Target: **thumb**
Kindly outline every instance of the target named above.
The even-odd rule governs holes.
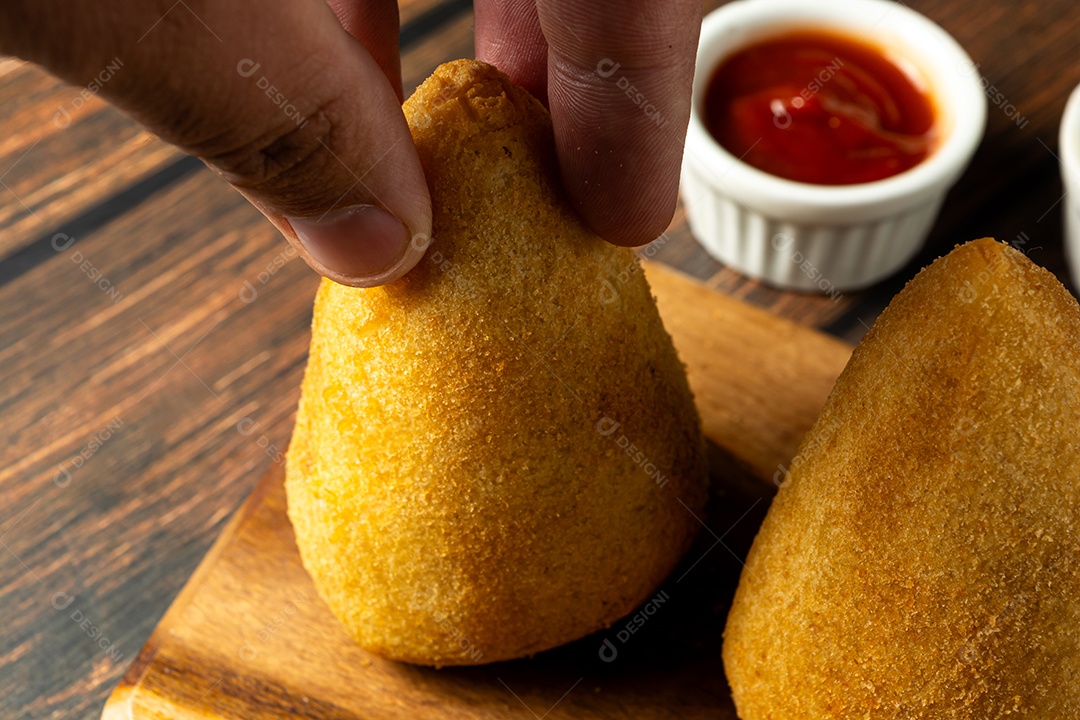
[[[115,57],[124,63],[101,93],[164,139],[205,161],[263,212],[298,249],[306,261],[321,274],[347,285],[372,286],[392,281],[410,270],[424,254],[431,231],[431,203],[420,163],[399,103],[397,79],[392,84],[367,49],[345,31],[325,2],[256,3],[249,0],[188,0],[170,5],[169,0],[125,0],[121,13],[113,5],[80,0],[64,4],[64,12],[44,10],[36,37],[48,45],[31,46],[25,54],[73,82],[84,83]],[[393,24],[384,32],[363,35],[397,38],[397,10],[365,14]],[[28,1],[23,12],[34,15],[33,6],[53,3]],[[376,55],[385,58],[387,49],[375,48]],[[367,0],[373,6],[391,0]]]

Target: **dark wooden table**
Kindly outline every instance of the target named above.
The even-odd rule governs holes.
[[[0,718],[96,718],[106,697],[232,512],[287,445],[307,349],[311,302],[318,280],[263,218],[209,171],[160,142],[96,98],[86,99],[32,66],[0,59],[0,419],[4,437],[0,462]],[[859,339],[886,303],[921,266],[963,240],[988,235],[1016,242],[1065,281],[1056,134],[1066,97],[1080,79],[1080,10],[1068,1],[912,0],[911,5],[945,26],[972,54],[992,91],[987,135],[968,172],[952,192],[923,252],[898,275],[863,293],[833,299],[775,291],[744,279],[710,259],[689,236],[680,211],[659,258],[723,291],[854,342]],[[440,61],[472,55],[472,6],[459,0],[409,0],[402,5],[404,81],[407,95]],[[71,123],[54,121],[61,107]]]

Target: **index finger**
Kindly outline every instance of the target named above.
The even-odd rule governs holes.
[[[614,244],[632,246],[649,242],[667,229],[676,205],[680,167],[690,109],[691,86],[702,11],[700,0],[669,0],[660,4],[652,0],[537,0],[538,17],[548,44],[548,96],[563,183],[579,211],[596,232]]]

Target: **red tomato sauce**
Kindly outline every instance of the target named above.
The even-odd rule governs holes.
[[[922,162],[935,145],[935,114],[932,100],[923,85],[873,46],[856,39],[819,31],[798,31],[750,45],[722,62],[710,80],[705,99],[705,125],[717,141],[729,152],[761,170],[790,180],[823,185],[846,185],[873,181],[896,175]]]

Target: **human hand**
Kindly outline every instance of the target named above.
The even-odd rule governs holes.
[[[691,86],[703,8],[698,0],[475,0],[476,58],[493,64],[550,107],[563,184],[583,217],[597,233],[613,244],[635,246],[650,242],[665,230],[673,215],[690,108]]]
[[[8,0],[0,10],[0,50],[38,63],[74,85],[86,85],[117,58],[123,63],[100,93],[163,139],[204,160],[264,213],[319,273],[348,285],[375,286],[401,277],[420,260],[431,232],[431,208],[426,182],[402,112],[397,5],[386,0],[329,0],[262,5],[248,0],[152,0],[100,3],[84,0]],[[487,0],[477,5],[478,52],[545,99],[549,85],[557,147],[567,189],[588,222],[604,237],[619,244],[641,244],[661,233],[673,211],[700,7],[683,9],[690,24],[658,19],[665,12],[646,7],[647,26],[629,15],[605,28],[601,4],[549,2],[538,10],[528,3]],[[572,44],[575,33],[561,16],[589,30],[622,66],[617,75],[591,80],[571,70],[592,61],[589,48]],[[624,75],[638,86],[664,119],[659,128],[617,86]],[[548,64],[545,37],[552,43],[550,85],[540,77]],[[639,0],[620,12],[641,10]]]

